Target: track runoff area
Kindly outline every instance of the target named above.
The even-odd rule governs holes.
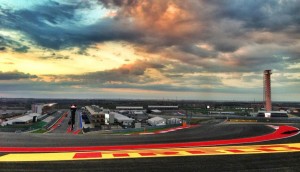
[[[229,145],[254,143],[282,139],[295,136],[299,133],[299,129],[295,127],[286,125],[282,126],[269,126],[275,129],[274,132],[260,136],[244,138],[224,140],[203,141],[197,142],[168,143],[156,144],[125,145],[119,146],[101,146],[69,147],[0,147],[0,162],[14,162],[47,161],[63,161],[86,160],[100,160],[109,159],[132,158],[168,157],[183,156],[196,156],[219,155],[255,154],[275,153],[294,152],[300,152],[300,143],[282,144],[260,145],[234,146],[227,146]]]

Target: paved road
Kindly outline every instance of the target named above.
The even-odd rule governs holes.
[[[197,156],[177,157],[151,158],[115,159],[103,160],[75,161],[43,162],[25,162],[0,163],[0,171],[91,171],[180,171],[298,171],[300,156],[299,152],[287,153],[239,155]],[[155,143],[171,143],[193,141],[203,141],[212,140],[229,139],[262,135],[272,132],[272,128],[257,124],[237,124],[229,125],[223,124],[206,125],[195,128],[158,135],[124,136],[114,135],[77,135],[77,136],[65,134],[29,134],[7,133],[0,135],[0,146],[74,146],[117,145]],[[256,145],[262,144],[287,143],[299,143],[300,139],[299,135],[286,139],[273,141],[269,141],[262,143],[256,143]],[[300,124],[293,124],[299,128]]]
[[[68,125],[68,123],[70,119],[71,115],[70,111],[67,111],[67,114],[65,118],[64,116],[64,120],[62,120],[60,124],[59,124],[57,128],[56,128],[50,132],[48,133],[57,133],[55,134],[62,133],[73,133],[71,132],[70,131],[70,125]],[[76,111],[75,119],[75,123],[73,131],[76,131],[81,129],[80,125],[80,121],[81,115],[80,117],[81,112],[80,111]]]
[[[238,124],[234,125],[219,124],[215,125],[206,125],[188,129],[163,134],[153,135],[133,135],[129,136],[121,135],[107,135],[95,134],[73,135],[64,133],[58,134],[49,133],[47,134],[16,133],[1,133],[0,138],[0,146],[20,146],[31,147],[36,146],[40,147],[47,146],[84,146],[107,145],[115,145],[155,143],[172,143],[179,142],[200,141],[213,140],[228,139],[254,136],[261,135],[272,132],[273,129],[264,125],[248,124],[249,125]]]

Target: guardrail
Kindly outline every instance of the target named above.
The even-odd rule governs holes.
[[[124,133],[139,132],[146,132],[150,130],[151,132],[151,130],[164,129],[171,128],[175,127],[182,126],[182,124],[171,124],[173,125],[157,126],[151,126],[139,128],[130,128],[124,129],[112,130],[113,133]]]
[[[233,120],[231,119],[236,120],[243,120],[247,121],[254,120],[257,122],[266,122],[283,123],[298,123],[300,122],[300,118],[291,118],[273,117],[269,118],[263,117],[249,117],[233,116],[210,116],[213,117],[216,119],[224,119]]]

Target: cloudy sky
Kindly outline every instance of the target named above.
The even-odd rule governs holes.
[[[157,0],[0,0],[0,97],[67,98],[127,98],[150,99],[186,99],[209,100],[233,100],[262,101],[263,71],[267,69],[272,69],[272,99],[278,101],[300,101],[300,1],[296,0]]]

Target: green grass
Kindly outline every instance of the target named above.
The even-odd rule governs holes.
[[[210,119],[197,119],[193,118],[195,119],[191,119],[190,124],[193,125],[198,124],[205,121],[212,120]]]
[[[43,128],[47,123],[42,121],[37,122],[32,124],[20,124],[10,125],[4,126],[2,127],[1,125],[0,129],[16,130],[29,131],[34,130],[38,130]]]
[[[30,127],[35,129],[44,127],[47,123],[43,121],[39,121],[41,122],[34,123],[31,125],[32,126]]]
[[[47,132],[47,130],[43,128],[36,130],[30,133],[43,133]]]

